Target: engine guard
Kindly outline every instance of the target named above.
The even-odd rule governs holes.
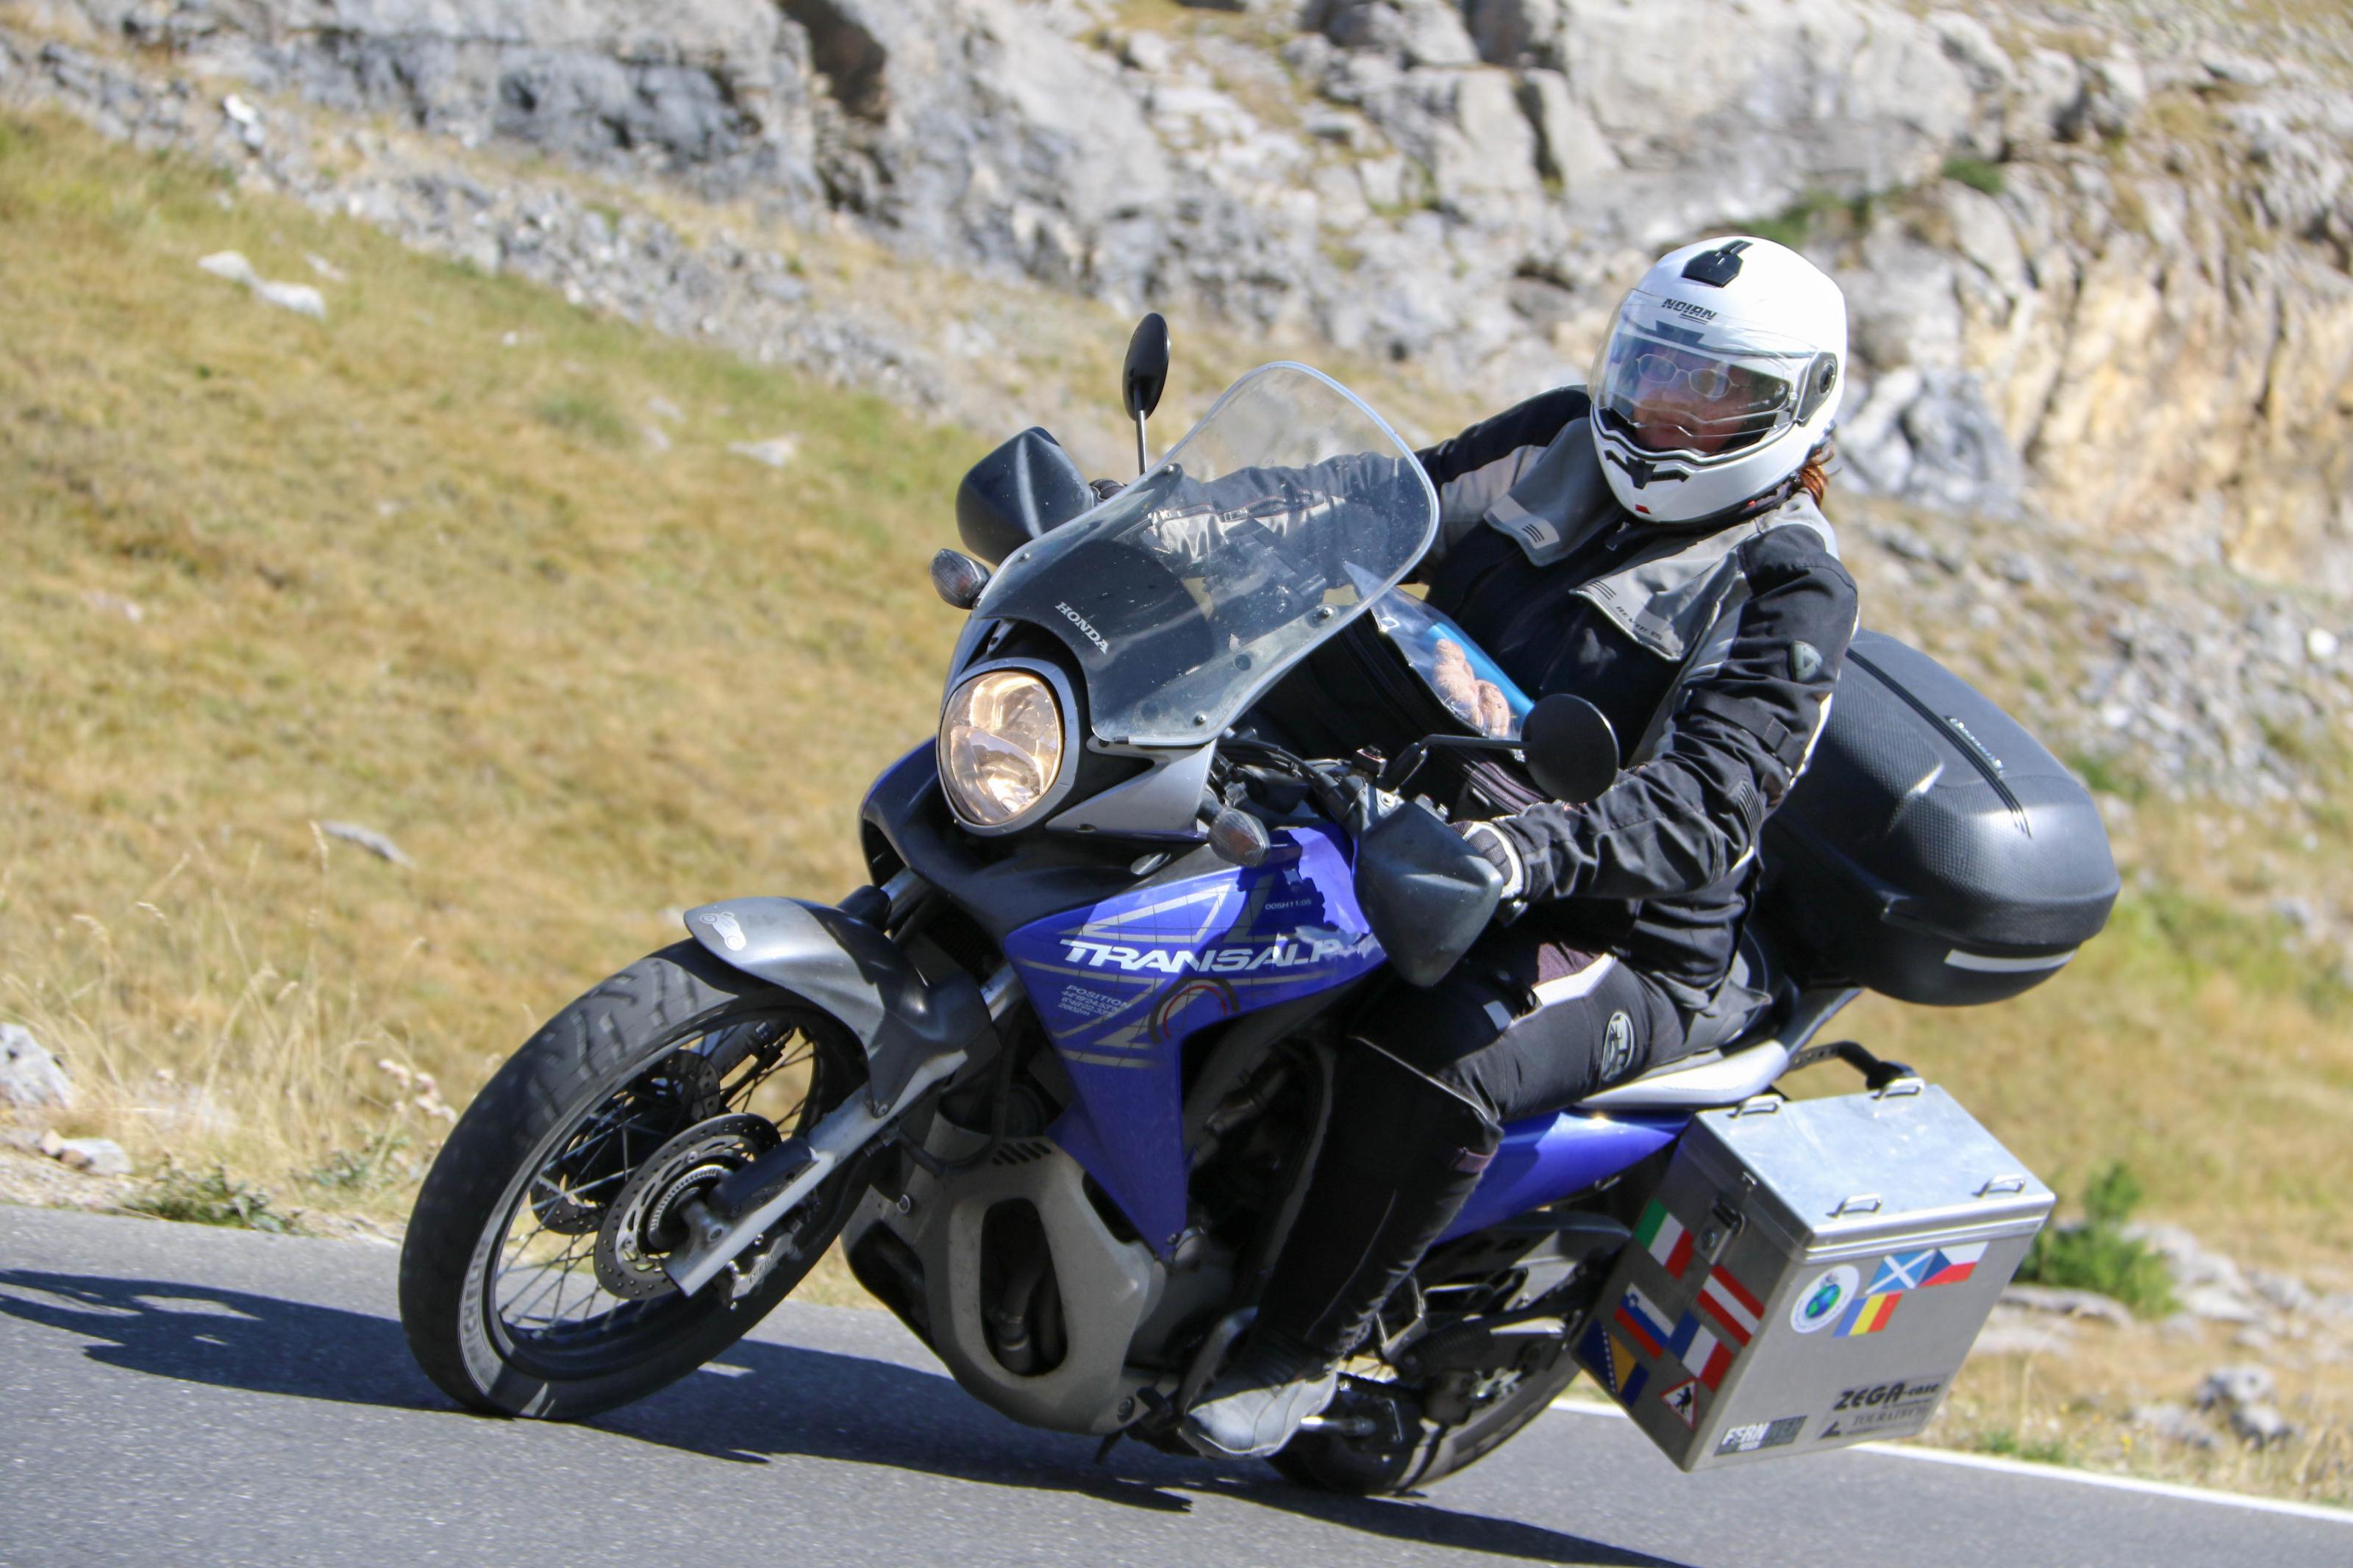
[[[868,1066],[867,1102],[877,1116],[888,1114],[927,1061],[970,1047],[992,1025],[979,985],[960,973],[928,982],[886,933],[833,906],[777,897],[754,897],[702,905],[686,914],[687,931],[705,950],[730,966],[786,991],[839,1020],[860,1040]]]

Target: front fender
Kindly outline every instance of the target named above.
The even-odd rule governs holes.
[[[970,1047],[991,1025],[978,984],[961,973],[928,983],[886,933],[833,906],[772,896],[712,902],[687,912],[686,926],[698,943],[728,965],[786,990],[837,1018],[859,1038],[868,1061],[868,1102],[877,1116],[885,1115],[926,1061]]]

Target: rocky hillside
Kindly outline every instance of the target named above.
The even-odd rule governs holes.
[[[418,0],[0,0],[0,101],[59,104],[142,143],[197,149],[251,182],[628,320],[828,375],[983,431],[1036,418],[1082,437],[1103,410],[1071,408],[1074,344],[1145,302],[1376,376],[1380,403],[1422,432],[1580,372],[1618,291],[1659,248],[1704,231],[1746,226],[1804,244],[1849,289],[1860,362],[1841,436],[1845,486],[1883,500],[1844,515],[1876,623],[1962,662],[2069,756],[2118,771],[2111,784],[2325,808],[2353,700],[2353,20],[2336,8],[2146,0],[1914,12],[1852,0],[708,0],[658,7],[623,0],[456,6]]]
[[[1649,255],[1698,233],[1740,226],[1803,240],[1850,288],[1865,382],[1847,420],[1852,477],[1885,493],[1975,512],[2036,504],[2060,523],[2154,539],[2182,558],[2353,589],[2353,288],[2352,27],[2339,9],[2126,0],[1964,5],[1928,12],[1861,0],[511,0],[474,6],[386,0],[22,0],[10,8],[48,32],[111,40],[323,106],[379,113],[471,143],[494,139],[756,199],[802,226],[840,214],[903,253],[961,268],[1020,274],[1120,302],[1198,307],[1404,361],[1500,396],[1577,374],[1613,294]]]

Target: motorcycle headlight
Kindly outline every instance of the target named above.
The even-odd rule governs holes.
[[[955,689],[944,711],[938,743],[939,773],[952,805],[967,825],[986,828],[1010,826],[1050,798],[1062,773],[1066,745],[1064,717],[1053,688],[1040,675],[1026,669],[1000,668],[978,674]]]

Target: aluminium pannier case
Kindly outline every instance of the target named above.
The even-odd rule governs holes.
[[[1579,1363],[1685,1471],[1913,1435],[1925,1427],[2054,1202],[2052,1193],[1943,1090],[1906,1078],[1876,1093],[1789,1102],[1768,1097],[1694,1118],[1577,1342]]]
[[[2052,975],[2103,927],[2121,887],[2105,831],[2088,790],[1998,705],[1926,655],[1893,638],[1865,630],[1854,637],[1836,687],[1829,718],[1806,772],[1765,826],[1762,922],[1774,945],[1807,984],[1853,984],[1915,1005],[1962,1005],[2005,999]]]

